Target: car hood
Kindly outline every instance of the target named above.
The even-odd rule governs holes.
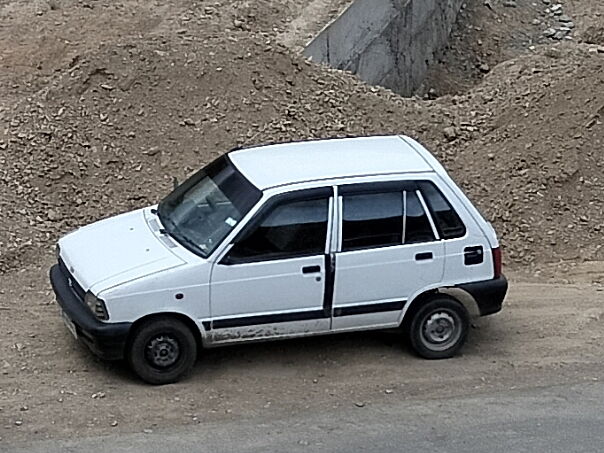
[[[185,264],[183,260],[174,254],[170,250],[159,238],[159,233],[152,231],[142,209],[97,222],[79,229],[65,236],[59,241],[60,257],[76,280],[85,291],[90,290],[95,294],[118,285]]]

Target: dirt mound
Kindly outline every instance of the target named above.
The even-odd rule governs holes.
[[[338,136],[376,132],[384,128],[378,113],[384,109],[410,119],[403,131],[413,132],[412,125],[429,124],[435,108],[423,116],[417,113],[423,108],[383,90],[365,86],[349,75],[313,66],[259,32],[251,32],[244,27],[233,33],[209,39],[203,30],[191,27],[160,35],[111,43],[75,60],[53,84],[17,108],[12,115],[0,148],[0,174],[5,190],[0,199],[2,221],[0,268],[7,270],[35,260],[41,247],[49,246],[57,236],[79,225],[125,210],[155,202],[170,189],[173,176],[183,177],[223,152],[239,145],[313,137]],[[402,132],[398,124],[391,124],[391,132]],[[368,124],[365,118],[368,114],[373,118]]]
[[[533,55],[511,60],[493,69],[482,84],[463,95],[428,101],[402,98],[386,90],[364,85],[351,75],[310,64],[275,41],[286,25],[285,13],[271,31],[261,11],[271,11],[271,2],[226,4],[222,9],[199,3],[151,34],[112,40],[94,51],[86,50],[61,66],[61,75],[53,77],[45,88],[10,111],[4,135],[0,135],[0,212],[0,271],[7,271],[37,260],[42,249],[49,251],[56,237],[79,225],[129,209],[154,203],[170,189],[173,175],[182,178],[227,149],[240,145],[321,137],[397,133],[406,133],[419,139],[436,152],[501,233],[509,263],[539,262],[574,257],[588,259],[598,256],[597,241],[602,229],[601,174],[602,157],[603,55],[576,44],[537,49]]]
[[[543,55],[526,57],[507,62],[496,68],[474,92],[459,102],[459,117],[468,122],[473,121],[480,129],[469,142],[460,145],[452,144],[446,156],[447,165],[492,220],[503,237],[509,259],[518,262],[603,259],[601,240],[604,229],[604,180],[601,175],[604,164],[604,56],[570,44],[561,48],[543,48]]]

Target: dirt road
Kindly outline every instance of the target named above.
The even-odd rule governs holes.
[[[538,278],[549,283],[533,283],[525,275],[513,274],[511,292],[503,312],[493,317],[476,320],[467,345],[460,357],[445,361],[426,361],[414,357],[396,333],[379,332],[233,347],[205,351],[191,376],[182,383],[161,387],[144,386],[121,364],[107,364],[96,360],[72,339],[60,320],[47,281],[46,271],[53,259],[47,256],[36,266],[0,278],[0,393],[0,436],[3,444],[49,438],[70,438],[120,433],[160,432],[193,425],[220,422],[235,422],[243,418],[284,416],[332,410],[350,411],[359,407],[397,399],[449,397],[572,382],[589,382],[604,378],[601,365],[604,349],[601,320],[604,316],[604,262],[566,268],[562,282],[558,268],[544,271]]]
[[[451,453],[527,453],[538,452],[561,453],[590,453],[601,451],[604,435],[601,428],[604,421],[601,405],[604,394],[604,382],[592,382],[580,384],[533,388],[528,390],[509,389],[491,394],[482,393],[449,398],[434,398],[402,399],[394,397],[380,403],[344,411],[332,410],[318,413],[290,414],[284,418],[275,419],[269,415],[230,422],[212,423],[175,429],[170,432],[149,432],[63,440],[47,440],[11,447],[11,453],[68,453],[75,452],[116,453],[213,452],[268,453],[322,451],[337,453],[362,452],[383,453],[406,451],[445,451]]]

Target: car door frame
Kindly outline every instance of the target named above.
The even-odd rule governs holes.
[[[288,190],[270,190],[266,192],[258,204],[240,224],[224,241],[212,258],[212,269],[210,275],[210,319],[204,323],[204,327],[208,333],[209,344],[221,344],[231,342],[249,341],[267,339],[302,336],[329,332],[331,328],[331,317],[335,271],[332,259],[334,220],[336,208],[336,194],[332,185],[293,187]],[[310,331],[296,332],[293,328],[291,334],[283,335],[266,336],[262,338],[244,338],[240,337],[231,339],[223,337],[218,338],[211,334],[216,332],[215,324],[229,325],[223,319],[215,319],[212,308],[212,277],[215,267],[222,264],[232,265],[224,262],[233,246],[240,240],[256,228],[273,210],[277,206],[288,201],[310,199],[323,196],[327,198],[328,204],[326,239],[323,253],[324,259],[320,277],[324,279],[322,303],[320,310],[289,312],[252,316],[248,318],[257,318],[258,324],[245,324],[249,328],[272,325],[268,320],[273,320],[277,323],[300,323],[316,320],[323,320],[324,327],[315,332]],[[240,264],[260,262],[276,261],[280,259],[252,260]],[[291,257],[295,259],[301,257]]]
[[[435,240],[427,243],[405,244],[371,248],[355,252],[387,250],[394,247],[404,250],[404,248],[415,247],[419,248],[426,244],[438,245],[441,250],[441,256],[436,257],[442,262],[442,272],[444,272],[444,262],[446,257],[444,251],[444,243],[436,226],[431,212],[423,197],[418,182],[424,180],[414,178],[408,179],[400,179],[380,181],[355,181],[339,184],[336,188],[336,210],[337,232],[332,251],[335,255],[347,252],[342,251],[343,233],[343,197],[349,194],[364,194],[405,191],[410,192],[419,192],[418,196],[431,227]],[[398,326],[410,302],[416,293],[402,297],[363,303],[342,307],[332,306],[332,331],[343,331],[394,327]],[[350,319],[350,323],[340,323],[336,321]],[[334,287],[337,279],[334,275]],[[337,274],[337,266],[334,270]]]

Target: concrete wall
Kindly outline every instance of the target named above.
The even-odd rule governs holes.
[[[405,96],[411,95],[423,82],[429,65],[445,46],[463,0],[356,0],[351,6],[321,32],[305,49],[304,54],[317,63],[324,63],[336,68],[351,71],[370,84],[385,86]]]

